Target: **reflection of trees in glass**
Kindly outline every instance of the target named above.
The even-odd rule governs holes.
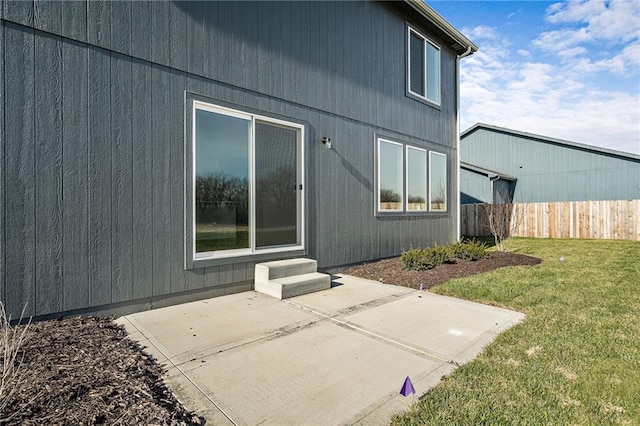
[[[446,190],[444,182],[440,181],[437,186],[437,187],[433,193],[431,200],[432,208],[437,209],[442,209],[445,207],[446,197]]]
[[[256,205],[258,206],[257,217],[259,221],[267,221],[271,224],[278,223],[287,224],[296,223],[297,208],[296,199],[297,195],[296,190],[296,171],[289,168],[281,167],[276,171],[260,178],[256,182]]]
[[[390,189],[381,188],[380,191],[380,201],[381,203],[390,202],[397,203],[401,202],[402,198],[400,194]]]
[[[228,175],[223,172],[218,172],[196,177],[195,188],[195,201],[197,222],[202,223],[211,222],[215,222],[217,213],[221,208],[235,210],[236,215],[235,219],[235,223],[242,224],[248,224],[248,183],[247,179]]]
[[[411,203],[425,203],[425,198],[420,196],[409,196],[408,198],[408,202]]]

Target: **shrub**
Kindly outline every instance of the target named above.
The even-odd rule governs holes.
[[[412,248],[405,251],[401,254],[401,261],[403,269],[414,270],[420,270],[427,269],[421,267],[422,263],[422,259],[424,254],[424,250],[419,248]]]
[[[401,260],[403,269],[416,270],[427,270],[447,262],[455,261],[453,258],[450,246],[439,246],[437,245],[432,248],[419,249],[413,248],[402,253]]]
[[[455,263],[455,258],[454,258],[452,249],[450,245],[446,246],[438,246],[437,244],[432,248],[425,249],[427,252],[427,257],[433,265],[429,269],[436,266],[440,265],[444,263]]]
[[[403,269],[414,270],[418,271],[431,269],[439,265],[446,263],[455,263],[457,259],[468,261],[474,261],[488,257],[489,253],[488,247],[484,243],[471,240],[472,241],[459,242],[452,245],[438,246],[437,243],[434,247],[422,249],[418,248],[412,248],[403,252],[401,256],[401,261]]]
[[[471,240],[472,241],[459,242],[452,245],[451,249],[455,258],[468,261],[473,261],[485,258],[489,255],[488,247],[482,242]]]

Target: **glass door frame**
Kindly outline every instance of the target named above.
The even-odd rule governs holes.
[[[186,212],[191,217],[186,222],[186,243],[191,255],[187,257],[187,267],[195,261],[207,259],[222,259],[263,254],[305,250],[305,192],[306,188],[305,179],[304,149],[305,133],[305,126],[294,122],[251,113],[221,106],[193,99],[191,109],[191,135],[189,143],[190,149],[190,157],[186,163],[190,165],[189,175],[191,196],[186,197],[189,207]],[[196,171],[196,113],[198,109],[232,117],[246,119],[249,123],[250,131],[249,142],[250,146],[249,155],[249,211],[250,215],[249,226],[249,248],[224,250],[196,253],[196,246],[195,193]],[[297,188],[296,193],[297,215],[296,225],[297,229],[297,244],[261,247],[256,247],[256,235],[255,152],[256,147],[255,134],[255,127],[256,121],[265,124],[295,130],[297,135],[296,146],[296,182]]]

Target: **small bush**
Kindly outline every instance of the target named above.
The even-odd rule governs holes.
[[[488,257],[489,253],[488,247],[484,243],[471,240],[472,241],[459,242],[452,245],[441,246],[435,245],[434,247],[422,249],[418,248],[412,248],[402,253],[401,260],[403,269],[414,270],[418,271],[431,269],[439,265],[446,263],[455,263],[457,259],[468,261],[474,261]]]
[[[419,248],[412,248],[405,251],[401,254],[401,261],[403,269],[414,270],[422,270],[427,269],[422,267],[424,254],[424,250]]]
[[[438,246],[437,244],[432,248],[426,249],[427,253],[427,257],[433,264],[430,269],[433,267],[446,263],[455,263],[455,258],[454,258],[452,249],[450,245],[446,246]]]
[[[489,253],[488,247],[484,243],[473,240],[469,241],[459,242],[452,245],[451,249],[455,258],[468,261],[474,261],[488,257]]]
[[[401,260],[403,269],[418,270],[418,271],[431,269],[444,263],[455,261],[452,255],[452,251],[450,246],[439,246],[437,245],[432,248],[418,249],[413,248],[402,253]]]

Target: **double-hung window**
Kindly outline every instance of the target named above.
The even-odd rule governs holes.
[[[446,155],[403,143],[383,138],[377,138],[377,198],[376,212],[381,214],[390,213],[405,213],[414,214],[431,211],[440,212],[447,210],[447,182]]]
[[[440,104],[440,48],[417,31],[408,26],[408,38],[407,59],[408,57],[407,73],[408,91],[410,94],[429,101],[438,105]]]
[[[192,206],[192,247],[194,259],[235,256],[267,251],[279,251],[303,248],[303,202],[302,189],[303,169],[302,154],[304,127],[297,124],[220,107],[194,100],[192,114],[193,118],[192,139],[193,187]]]

